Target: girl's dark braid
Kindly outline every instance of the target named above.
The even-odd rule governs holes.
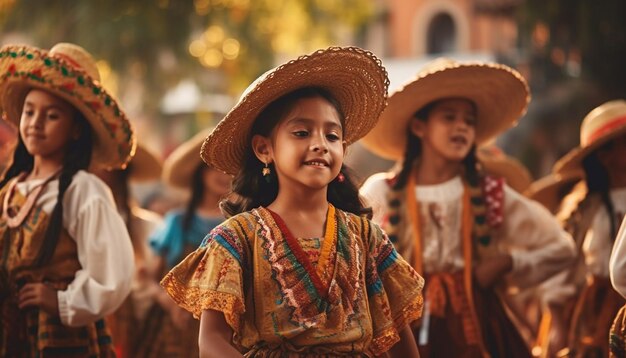
[[[90,163],[92,152],[92,136],[91,129],[82,115],[78,111],[76,123],[81,126],[79,138],[68,145],[59,179],[59,184],[57,200],[50,217],[49,225],[45,233],[45,237],[35,262],[36,266],[42,266],[49,262],[53,255],[57,245],[63,225],[63,201],[64,195],[71,183],[75,174],[80,170],[87,169]]]
[[[470,203],[474,220],[472,230],[474,241],[478,244],[477,248],[486,248],[491,242],[491,228],[487,220],[487,212],[488,210],[485,196],[486,194],[483,189],[483,174],[480,169],[476,154],[476,147],[474,144],[466,157],[463,161],[465,172],[465,179],[467,183],[470,196]]]
[[[396,181],[393,185],[393,190],[399,190],[403,189],[406,185],[408,181],[410,175],[412,175],[412,170],[415,164],[415,162],[421,155],[421,139],[413,134],[409,131],[407,134],[407,143],[401,170],[396,177]]]
[[[395,190],[400,190],[405,187],[412,172],[412,170],[416,160],[422,155],[422,146],[421,139],[412,133],[410,122],[407,129],[407,141],[401,170],[397,176],[396,181],[392,188]],[[409,121],[418,120],[425,122],[428,120],[429,115],[432,110],[440,101],[433,101],[420,108]]]
[[[17,177],[20,173],[25,172],[30,172],[33,168],[34,158],[28,152],[22,140],[21,136],[18,136],[18,142],[15,150],[13,154],[13,160],[11,164],[7,169],[4,174],[4,175],[0,181],[0,188],[3,188],[12,178]]]
[[[205,190],[204,186],[204,182],[203,175],[204,171],[208,169],[202,161],[197,167],[194,172],[192,177],[191,190],[191,196],[188,203],[182,219],[182,230],[185,236],[190,229],[194,216],[195,211],[203,199]]]

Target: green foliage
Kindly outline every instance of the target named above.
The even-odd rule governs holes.
[[[372,6],[368,0],[345,0],[341,2],[330,0],[134,0],[0,0],[0,31],[5,34],[13,32],[22,33],[32,39],[35,45],[48,49],[57,42],[65,41],[80,44],[93,54],[96,59],[105,59],[119,76],[120,89],[127,85],[127,78],[140,79],[145,85],[148,111],[153,112],[164,92],[182,78],[194,77],[205,90],[238,93],[257,76],[274,65],[277,51],[284,56],[294,56],[334,42],[337,26],[354,30],[364,26],[372,12]],[[236,39],[242,47],[236,58],[223,61],[219,66],[207,69],[202,67],[198,59],[189,54],[189,45],[195,39],[201,38],[204,31],[212,25],[220,26],[228,38]]]

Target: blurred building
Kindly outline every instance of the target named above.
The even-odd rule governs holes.
[[[364,42],[366,47],[385,57],[400,58],[413,58],[445,53],[472,53],[511,54],[516,52],[517,36],[517,25],[514,12],[523,0],[388,0],[378,2],[378,16],[369,28]]]

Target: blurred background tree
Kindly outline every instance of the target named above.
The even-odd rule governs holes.
[[[339,41],[343,33],[356,33],[366,25],[373,12],[373,6],[369,0],[347,0],[339,2],[331,0],[202,0],[184,1],[162,0],[83,0],[0,0],[0,34],[18,33],[38,47],[48,48],[60,41],[74,42],[83,46],[100,60],[99,67],[106,85],[125,97],[141,97],[139,106],[143,112],[156,113],[162,95],[184,78],[193,78],[203,91],[237,95],[257,76],[274,65],[277,56],[295,56]]]

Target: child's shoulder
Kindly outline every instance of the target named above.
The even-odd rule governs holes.
[[[104,198],[107,200],[112,199],[112,193],[108,186],[99,178],[95,175],[84,170],[80,170],[75,174],[69,187],[66,195],[77,199],[85,201],[99,197]]]
[[[372,231],[376,232],[381,231],[381,229],[378,224],[377,224],[365,216],[356,214],[338,209],[337,208],[337,212],[342,216],[343,220],[349,228],[359,234],[359,236],[370,236]]]
[[[381,172],[372,175],[364,182],[361,189],[365,191],[370,191],[387,190],[392,187],[396,180],[397,174],[396,172]]]
[[[260,225],[260,219],[259,208],[249,211],[243,212],[230,217],[225,220],[220,224],[215,227],[211,232],[220,232],[224,230],[236,231],[240,234],[250,235],[255,232],[258,225]]]

